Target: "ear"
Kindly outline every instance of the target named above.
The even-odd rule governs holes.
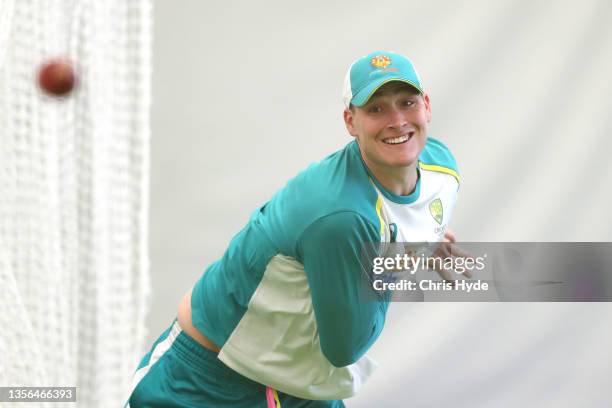
[[[350,135],[357,138],[357,134],[354,123],[354,116],[353,112],[351,112],[349,108],[346,108],[343,113],[343,116],[346,128]]]
[[[427,122],[429,123],[431,121],[432,113],[431,109],[430,100],[428,94],[423,94],[423,99],[425,103],[426,111]]]

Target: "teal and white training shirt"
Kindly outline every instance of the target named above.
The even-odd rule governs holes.
[[[356,140],[294,177],[264,205],[253,213],[245,227],[234,237],[222,258],[210,265],[194,287],[192,294],[192,324],[221,348],[218,358],[235,371],[257,382],[298,397],[308,399],[343,399],[354,395],[376,366],[365,353],[379,335],[383,327],[389,299],[385,297],[378,302],[366,302],[360,294],[363,273],[360,258],[363,244],[386,242],[438,242],[443,235],[456,201],[459,178],[454,158],[442,142],[429,138],[419,158],[419,175],[415,190],[410,196],[397,196],[384,189],[364,165]]]

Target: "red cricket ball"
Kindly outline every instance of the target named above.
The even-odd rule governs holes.
[[[38,82],[41,89],[48,94],[55,96],[65,96],[72,91],[76,83],[76,73],[73,64],[66,59],[52,59],[42,64],[38,73]]]

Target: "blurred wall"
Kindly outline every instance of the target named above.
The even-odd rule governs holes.
[[[353,59],[377,49],[391,49],[410,56],[418,68],[432,101],[433,117],[429,134],[443,140],[455,154],[462,174],[460,197],[451,226],[462,241],[612,241],[612,214],[607,210],[612,197],[612,164],[607,160],[612,147],[610,132],[612,52],[612,3],[603,0],[569,1],[379,1],[312,1],[308,3],[274,1],[252,2],[156,1],[152,125],[151,247],[153,284],[150,343],[175,317],[178,300],[201,275],[208,263],[220,257],[229,241],[256,208],[302,168],[350,142],[342,120],[341,92],[343,76]],[[393,304],[385,331],[370,353],[382,366],[360,395],[346,402],[348,407],[417,407],[560,406],[608,406],[611,398],[603,393],[612,378],[610,308],[609,304],[424,304]]]

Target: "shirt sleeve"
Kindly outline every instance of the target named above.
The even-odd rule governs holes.
[[[380,243],[380,237],[375,226],[357,213],[346,211],[328,215],[317,220],[305,230],[299,242],[298,250],[302,258],[310,288],[322,352],[335,367],[347,366],[357,361],[375,341],[382,330],[388,305],[388,296],[377,294],[368,282],[371,271],[370,262],[362,258],[362,249],[366,246]]]

